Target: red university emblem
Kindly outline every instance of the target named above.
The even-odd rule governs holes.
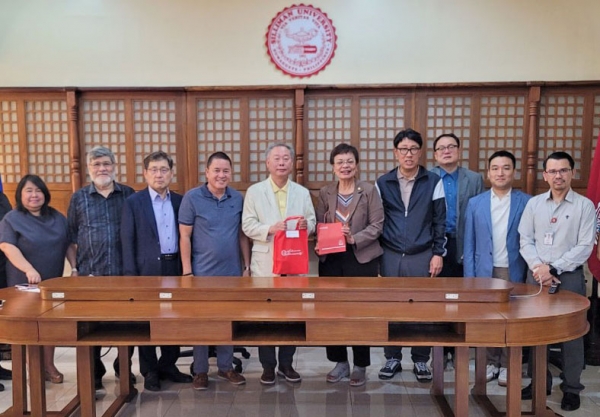
[[[291,6],[278,13],[269,26],[266,35],[266,45],[269,56],[278,69],[293,77],[309,77],[324,69],[330,62],[335,52],[337,39],[334,26],[328,16],[319,9],[309,5],[300,4]]]

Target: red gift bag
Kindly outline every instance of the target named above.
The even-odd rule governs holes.
[[[296,225],[296,230],[279,231],[274,235],[273,254],[273,273],[291,275],[307,274],[309,270],[308,237],[307,229],[299,230]],[[303,219],[302,215],[285,218],[285,221]]]

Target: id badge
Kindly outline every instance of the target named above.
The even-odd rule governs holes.
[[[544,244],[549,246],[553,245],[554,232],[546,232],[544,236]]]

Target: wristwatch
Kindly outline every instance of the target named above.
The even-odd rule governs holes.
[[[550,274],[557,278],[558,278],[560,274],[559,273],[555,267],[551,265],[549,265],[549,270]]]

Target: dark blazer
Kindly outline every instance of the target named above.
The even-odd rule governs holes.
[[[457,263],[463,263],[464,232],[464,228],[467,206],[469,199],[483,192],[484,190],[483,174],[458,166],[458,191],[456,212],[457,212],[456,226],[457,254]],[[440,167],[434,167],[431,171],[441,176],[441,171]]]
[[[350,217],[348,222],[355,241],[354,248],[354,253],[358,262],[364,264],[380,256],[383,252],[378,239],[382,232],[384,219],[384,214],[381,199],[374,185],[366,182],[356,181],[353,199],[349,208]],[[330,223],[335,222],[335,214],[337,205],[338,183],[336,182],[323,187],[320,191],[316,209],[317,223]],[[324,262],[327,255],[320,256],[320,261]]]
[[[464,264],[464,277],[491,277],[493,268],[493,244],[491,210],[491,191],[487,191],[470,199],[467,209],[465,227]],[[510,196],[510,208],[508,222],[507,239],[506,243],[509,261],[510,282],[525,282],[527,270],[527,265],[520,253],[520,236],[518,230],[519,223],[525,207],[531,196],[522,192],[512,189]]]
[[[127,276],[154,275],[161,275],[161,262],[160,257],[161,253],[159,237],[150,194],[147,188],[132,195],[125,200],[121,221],[121,235],[123,262],[123,274]],[[178,231],[178,213],[182,199],[181,195],[170,191],[171,200],[173,207],[175,219],[175,226]]]

